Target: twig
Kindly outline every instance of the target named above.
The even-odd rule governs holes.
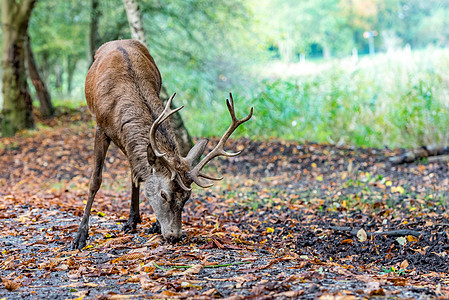
[[[417,237],[421,236],[421,232],[412,230],[404,229],[399,229],[401,230],[396,230],[380,232],[366,232],[367,236],[369,237],[378,235],[397,236],[402,236],[411,235]],[[340,227],[330,226],[329,229],[330,229],[338,231],[341,231],[350,232],[348,233],[354,236],[357,236],[357,234],[360,229],[348,227]]]
[[[154,262],[153,263],[153,264],[156,268],[164,271],[168,271],[174,269],[174,268],[169,269],[165,268],[164,268],[160,266]]]
[[[438,162],[449,162],[449,155],[437,155],[439,156],[428,157],[427,160],[429,163]]]
[[[164,268],[153,262],[153,265],[157,268],[164,271],[169,271],[175,269],[187,269],[192,267],[193,266],[187,265],[175,266],[171,266],[171,268]],[[234,265],[248,264],[252,262],[233,262],[235,263],[222,264],[212,265],[207,265],[203,267],[205,268],[213,268],[226,267]]]
[[[446,154],[449,152],[449,148],[442,146],[431,145],[429,146],[424,146],[410,150],[401,155],[395,156],[388,158],[391,164],[396,165],[406,163],[411,163],[420,159],[427,158],[428,162],[446,162],[449,160],[449,156],[444,154]]]
[[[211,265],[204,266],[204,268],[213,268],[226,267],[234,265],[248,264],[252,263],[248,261],[249,262],[236,262],[227,264],[223,264]]]

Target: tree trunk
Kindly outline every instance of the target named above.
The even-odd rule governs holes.
[[[73,57],[69,56],[67,60],[67,71],[68,75],[67,80],[67,91],[68,95],[71,95],[72,89],[72,85],[73,77],[76,67],[77,59]]]
[[[42,51],[42,58],[41,73],[44,82],[49,83],[49,77],[50,73],[49,68],[50,70],[49,58],[49,54],[47,50],[43,50],[45,51]]]
[[[133,39],[135,39],[146,45],[146,42],[144,30],[142,22],[140,10],[138,4],[136,0],[122,0],[127,14],[127,17],[131,31],[131,35]]]
[[[62,89],[63,81],[62,82],[63,74],[63,69],[60,63],[56,63],[56,64],[54,67],[54,71],[55,77],[54,86],[56,90],[60,93],[62,93]]]
[[[101,12],[99,8],[99,0],[92,0],[91,3],[91,17],[90,30],[89,41],[90,55],[89,59],[91,64],[93,62],[95,53],[99,46],[100,46],[101,40],[99,35],[98,28],[99,19],[101,15]]]
[[[34,127],[34,123],[32,111],[32,100],[28,89],[25,65],[25,37],[27,32],[30,16],[36,0],[24,0],[20,1],[8,0],[1,0],[1,6],[2,28],[2,90],[4,103],[2,112],[3,116],[2,125],[2,132],[4,136],[9,136],[22,129]]]
[[[139,7],[136,0],[122,0],[125,7],[130,28],[131,32],[132,38],[137,40],[146,45],[146,40]],[[178,112],[172,116],[173,123],[175,127],[175,133],[177,141],[180,147],[181,154],[185,156],[192,147],[193,145],[192,139],[188,131],[185,126],[181,116]],[[162,87],[160,94],[160,98],[165,105],[168,100],[169,95],[164,85]],[[177,106],[172,102],[172,109]]]
[[[37,96],[40,103],[40,113],[43,118],[51,118],[54,114],[54,109],[51,101],[51,97],[45,84],[41,77],[37,68],[31,46],[29,35],[27,33],[26,38],[26,47],[25,51],[29,75],[32,83],[36,91]]]

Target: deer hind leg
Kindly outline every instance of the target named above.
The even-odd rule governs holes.
[[[101,185],[102,180],[102,176],[103,166],[107,150],[110,144],[110,140],[98,126],[95,133],[94,152],[94,168],[90,180],[89,187],[89,191],[87,203],[84,212],[83,218],[81,222],[75,239],[72,245],[72,249],[80,249],[80,250],[86,246],[86,241],[88,236],[89,218],[90,213],[95,196],[97,192]]]
[[[131,178],[132,191],[131,196],[131,201],[130,212],[128,222],[124,225],[123,230],[126,233],[134,231],[136,228],[138,223],[141,223],[141,219],[139,209],[139,188],[140,186],[137,182],[137,186],[136,186]]]

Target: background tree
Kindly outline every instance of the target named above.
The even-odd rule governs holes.
[[[2,131],[3,135],[11,135],[19,130],[33,127],[34,123],[32,111],[32,101],[29,93],[25,65],[25,42],[30,15],[35,4],[36,0],[24,0],[20,1],[10,0],[1,0],[2,30],[2,80],[3,110]]]
[[[31,47],[31,43],[28,33],[26,36],[26,48],[25,50],[26,54],[26,58],[29,76],[32,83],[35,89],[38,99],[40,103],[40,113],[43,118],[48,118],[54,116],[54,108],[51,101],[51,97],[49,93],[45,83],[42,79],[37,68],[33,53]]]
[[[91,63],[93,62],[95,53],[96,51],[102,43],[100,38],[98,26],[99,20],[101,16],[101,11],[99,5],[99,0],[91,0],[90,22],[90,26],[89,53],[89,57],[88,57]]]
[[[30,20],[29,34],[31,38],[33,52],[38,68],[43,80],[51,92],[52,96],[57,99],[68,95],[72,97],[81,98],[83,89],[82,84],[88,69],[89,43],[90,6],[88,0],[82,0],[78,1],[70,0],[59,2],[44,0],[40,0],[36,5]],[[76,94],[72,94],[74,88],[76,88]],[[74,77],[78,81],[74,84]]]
[[[146,45],[146,41],[145,34],[142,22],[140,10],[138,3],[136,0],[122,0],[125,7],[132,38],[137,40]]]

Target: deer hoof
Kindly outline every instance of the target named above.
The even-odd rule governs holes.
[[[71,246],[72,250],[76,250],[77,249],[82,250],[86,245],[86,241],[88,236],[88,232],[86,231],[79,231],[77,234],[77,235]]]
[[[122,230],[125,232],[123,233],[132,233],[136,231],[137,223],[135,222],[128,222],[123,226]]]
[[[129,219],[122,229],[124,232],[125,233],[131,233],[135,231],[137,227],[137,224],[142,222],[140,217],[137,213],[136,215],[130,215]]]
[[[156,222],[152,224],[152,227],[148,229],[147,229],[146,233],[149,234],[161,234],[161,229],[160,224],[158,220],[156,220]]]

